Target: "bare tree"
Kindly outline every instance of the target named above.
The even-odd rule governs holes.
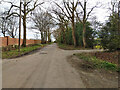
[[[63,4],[64,6],[63,7],[56,3],[55,3],[61,11],[63,13],[59,13],[65,16],[67,18],[69,19],[67,20],[70,20],[72,24],[72,35],[74,43],[75,48],[76,47],[76,43],[75,30],[75,12],[78,5],[78,2],[76,2],[73,0],[69,1],[71,0],[64,1],[66,0],[63,0]]]
[[[44,3],[45,2],[39,3],[38,4],[38,0],[32,1],[34,0],[29,0],[27,3],[26,0],[24,0],[23,4],[22,2],[23,7],[21,11],[22,11],[23,27],[24,33],[23,38],[23,42],[22,46],[26,47],[26,23],[27,15],[31,12],[38,6]],[[15,8],[19,9],[21,7],[14,4],[12,3],[14,2],[7,2],[11,4],[11,6],[8,12],[8,14],[7,18],[13,15],[21,16],[19,14],[19,12],[18,14],[15,10],[13,11],[11,10]]]
[[[112,8],[109,9],[113,12],[112,13],[113,15],[116,11],[117,13],[118,1],[117,0],[112,0],[111,2]]]
[[[51,42],[51,36],[52,32],[51,32],[53,27],[55,26],[55,22],[54,24],[55,20],[54,22],[53,17],[50,13],[47,12],[47,20],[48,18],[47,23],[47,32],[48,38],[48,42]]]
[[[0,22],[0,28],[4,37],[6,36],[7,28],[7,20],[3,17],[1,17],[0,20],[1,24]]]
[[[61,32],[59,31],[61,31],[59,27],[58,29],[57,29],[53,31],[53,35],[56,40],[57,41],[59,37]]]
[[[17,31],[18,28],[17,19],[16,17],[11,17],[7,19],[6,19],[5,15],[4,17],[1,17],[0,22],[1,20],[0,29],[1,30],[3,35],[4,35],[4,38],[7,34],[8,35],[13,38],[15,38]]]
[[[54,14],[58,17],[53,17],[56,21],[57,19],[56,24],[57,25],[59,26],[60,33],[63,34],[63,42],[60,43],[66,43],[65,36],[65,29],[66,31],[65,26],[68,27],[68,24],[66,24],[66,21],[70,21],[69,20],[65,18],[65,16],[61,14],[62,12],[56,9],[53,9]],[[58,21],[58,22],[57,23],[57,21]],[[54,32],[54,34],[55,34],[55,33]]]
[[[42,11],[43,10],[39,10],[39,12],[37,9],[37,13],[34,13],[34,17],[33,20],[35,24],[35,26],[41,33],[41,39],[42,43],[46,43],[48,37],[48,41],[52,41],[50,39],[50,34],[51,36],[50,31],[51,26],[52,28],[53,22],[52,17],[50,13]]]
[[[8,18],[8,27],[7,31],[8,35],[12,37],[13,38],[15,38],[18,28],[17,18],[13,17],[12,16],[9,20]]]
[[[79,21],[79,22],[83,24],[83,43],[85,49],[87,45],[86,42],[86,35],[85,37],[86,29],[86,23],[89,17],[93,10],[97,7],[98,3],[94,6],[88,11],[86,10],[88,10],[87,7],[87,1],[85,0],[83,1],[83,5],[81,1],[78,1],[78,3],[82,9],[79,13],[76,9],[76,15]]]
[[[34,28],[35,30],[35,28],[39,30],[41,34],[41,43],[44,43],[44,34],[43,36],[44,28],[44,24],[45,24],[43,16],[44,16],[44,13],[39,11],[36,13],[34,13],[34,18],[32,18],[35,24],[35,26],[31,28]]]

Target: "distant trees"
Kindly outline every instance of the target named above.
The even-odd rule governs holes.
[[[8,27],[7,28],[7,24],[8,26],[7,21],[5,17],[1,17],[0,20],[1,24],[0,22],[0,29],[4,37],[6,36],[7,29]]]
[[[97,5],[97,4],[94,6],[88,9],[87,5],[87,1],[85,0],[83,0],[83,4],[82,1],[76,0],[78,1],[70,0],[63,0],[62,5],[60,5],[56,3],[55,2],[56,6],[57,4],[58,10],[54,10],[55,14],[60,18],[59,22],[63,24],[62,25],[61,33],[63,33],[63,43],[66,43],[65,39],[66,35],[65,37],[66,34],[65,33],[67,30],[65,26],[65,21],[67,21],[67,27],[70,26],[71,26],[72,34],[72,36],[73,40],[72,38],[74,45],[74,46],[78,46],[77,41],[78,37],[77,39],[76,32],[78,33],[76,30],[75,24],[79,22],[81,27],[83,27],[79,29],[82,29],[83,29],[79,36],[82,35],[82,46],[85,48],[90,45],[87,45],[87,41],[86,40],[88,32],[87,34],[86,30],[87,32],[86,27],[87,27],[86,25],[90,16],[91,16],[91,14],[95,7],[96,9]],[[60,23],[59,28],[60,30],[61,25]],[[80,31],[82,30],[78,30]]]
[[[59,29],[57,29],[54,33],[55,38],[56,37],[55,32],[57,34],[59,32],[59,34],[63,34],[63,38],[62,36],[63,39],[63,42],[60,43],[66,43],[65,35],[65,31],[68,27],[69,21],[69,19],[65,17],[65,16],[61,14],[63,12],[58,9],[53,9],[54,14],[58,17],[57,18],[53,17],[56,21],[56,25],[60,26],[59,27]],[[60,31],[58,31],[58,30],[59,30]]]
[[[8,19],[8,30],[7,31],[9,35],[13,38],[15,38],[15,37],[17,33],[18,27],[17,18],[15,17],[10,17],[10,19]]]
[[[54,38],[55,36],[58,43],[62,43],[70,45],[74,45],[73,39],[72,36],[72,27],[70,26],[67,27],[69,28],[66,28],[64,33],[60,32],[60,30],[58,29],[54,31]],[[83,47],[84,45],[82,41],[83,39],[82,35],[83,33],[82,34],[83,27],[82,23],[77,22],[76,24],[75,22],[75,34],[76,42],[76,46]],[[87,46],[85,47],[89,48],[93,48],[94,42],[94,38],[93,34],[94,32],[92,28],[91,29],[91,25],[88,21],[86,24],[86,36],[87,34],[86,39]],[[64,43],[64,40],[63,35],[65,35],[65,39],[66,43]]]
[[[50,13],[42,11],[43,10],[37,10],[36,14],[35,12],[34,14],[34,18],[32,18],[35,24],[34,27],[40,31],[41,35],[41,39],[42,43],[46,43],[46,42],[48,38],[48,42],[51,42],[51,34],[50,29],[53,27],[54,23],[52,17],[52,15]]]
[[[59,42],[59,38],[61,35],[60,36],[61,30],[59,29],[61,28],[57,29],[53,31],[53,35],[55,39],[58,43],[60,43],[62,42]]]
[[[1,24],[0,22],[0,29],[4,37],[7,35],[8,35],[13,38],[15,38],[15,37],[17,33],[18,27],[17,18],[15,17],[11,17],[7,19],[6,20],[5,14],[3,18],[2,16],[0,19]]]
[[[70,21],[72,25],[72,36],[74,44],[75,48],[76,47],[76,43],[75,32],[75,13],[78,3],[78,2],[73,1],[75,0],[68,1],[70,0],[63,0],[63,7],[56,3],[57,6],[61,12],[62,13],[58,13],[65,16],[66,17],[63,17],[64,19],[67,18],[69,21],[70,19]]]

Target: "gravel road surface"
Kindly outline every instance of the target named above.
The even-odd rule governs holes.
[[[77,72],[66,60],[67,56],[71,55],[74,53],[83,52],[87,52],[96,51],[94,50],[63,50],[58,48],[56,44],[51,44],[36,52],[32,54],[13,59],[3,60],[2,65],[2,84],[3,88],[86,88],[86,87],[82,81],[79,74]]]

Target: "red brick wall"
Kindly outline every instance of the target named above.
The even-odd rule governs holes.
[[[8,37],[0,37],[0,41],[3,41],[1,42],[0,43],[0,47],[3,46],[4,47],[10,45],[18,45],[19,39],[15,38],[11,38],[7,36]],[[26,40],[26,43],[27,45],[32,44],[36,44],[41,43],[41,40]],[[23,39],[21,39],[21,44],[22,46]]]

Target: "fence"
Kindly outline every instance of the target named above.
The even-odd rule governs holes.
[[[11,45],[18,45],[19,43],[19,39],[17,38],[11,38],[8,36],[4,37],[0,37],[0,47],[5,47]],[[41,43],[41,40],[33,40],[29,39],[31,40],[26,40],[26,45],[35,44]],[[21,39],[21,44],[22,46],[23,39]]]

